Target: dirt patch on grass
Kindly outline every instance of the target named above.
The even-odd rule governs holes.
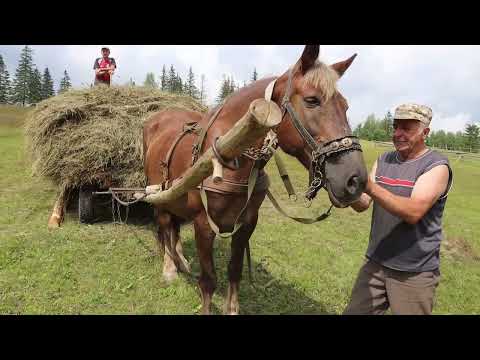
[[[466,240],[460,237],[447,237],[442,243],[442,250],[447,254],[452,257],[456,259],[464,259],[476,261],[480,261],[480,256]]]

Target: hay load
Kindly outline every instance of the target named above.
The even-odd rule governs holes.
[[[41,102],[29,116],[25,124],[25,130],[27,142],[27,150],[32,157],[32,174],[48,178],[63,189],[79,187],[83,185],[94,184],[100,187],[143,187],[147,184],[143,169],[143,123],[152,113],[168,109],[181,109],[205,112],[206,108],[191,97],[140,87],[100,87],[69,91]]]

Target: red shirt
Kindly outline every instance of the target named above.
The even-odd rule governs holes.
[[[112,64],[116,66],[115,61],[113,58],[98,58],[95,62],[94,69],[98,68],[103,69],[107,68]],[[96,76],[99,81],[106,82],[110,82],[110,75],[107,71],[107,73],[101,74],[96,75]]]

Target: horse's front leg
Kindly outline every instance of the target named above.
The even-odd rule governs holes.
[[[209,225],[204,210],[195,218],[194,222],[195,238],[201,271],[200,272],[199,285],[202,297],[202,314],[206,315],[210,314],[210,310],[213,294],[217,285],[217,281],[213,258],[213,246],[215,237],[215,233],[211,229]]]
[[[224,306],[224,314],[229,315],[239,315],[239,287],[242,276],[244,257],[246,247],[257,225],[259,208],[265,196],[265,194],[252,197],[251,201],[246,211],[243,221],[244,222],[241,228],[232,236],[231,251],[231,258],[228,267],[229,286],[227,291],[227,295]]]

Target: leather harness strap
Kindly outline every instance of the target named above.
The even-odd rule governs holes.
[[[185,123],[182,132],[178,135],[172,144],[167,154],[165,163],[166,165],[166,169],[164,175],[164,182],[168,183],[169,179],[169,171],[171,159],[174,151],[177,145],[184,136],[189,133],[197,133],[201,130],[197,122],[196,122]]]

